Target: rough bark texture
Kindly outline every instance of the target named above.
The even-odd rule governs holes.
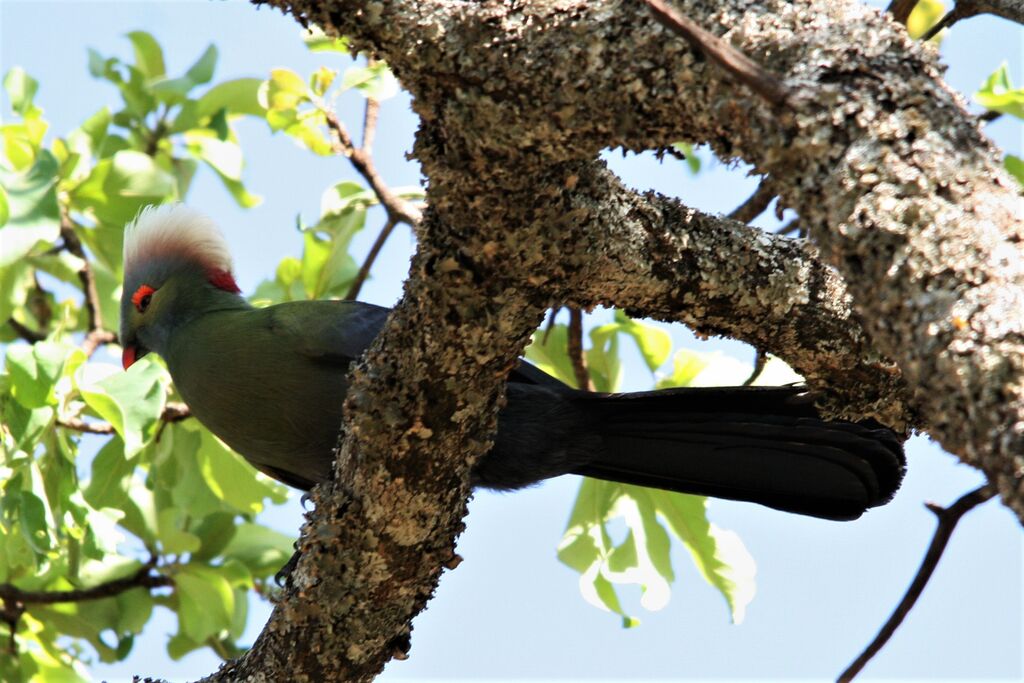
[[[411,93],[423,123],[414,150],[428,179],[429,213],[419,229],[419,248],[401,304],[354,376],[335,490],[319,492],[317,512],[303,532],[303,556],[289,591],[251,652],[213,678],[264,680],[368,680],[407,646],[410,623],[432,593],[462,523],[469,463],[486,449],[503,378],[548,305],[612,303],[641,314],[689,322],[702,331],[736,336],[789,360],[812,379],[829,384],[829,402],[851,414],[876,414],[898,427],[922,423],[947,449],[984,470],[1010,507],[1024,517],[1024,258],[1017,192],[959,98],[944,86],[932,52],[879,12],[837,0],[698,0],[677,5],[687,15],[787,81],[791,106],[772,109],[655,22],[641,2],[558,0],[529,2],[273,0],[302,22],[313,22],[388,61]],[[766,175],[850,289],[805,244],[770,238],[730,221],[707,217],[662,197],[630,193],[594,159],[602,148],[655,149],[679,139],[709,143],[722,158],[743,158]]]

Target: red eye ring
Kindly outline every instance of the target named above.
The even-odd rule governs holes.
[[[148,285],[143,284],[137,289],[132,296],[132,302],[137,310],[142,314],[147,309],[152,296],[156,290]]]

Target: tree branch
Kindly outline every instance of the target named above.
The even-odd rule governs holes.
[[[685,39],[740,82],[746,85],[772,105],[780,107],[789,104],[790,93],[783,80],[765,69],[725,41],[704,29],[694,21],[680,13],[663,0],[643,0],[660,23]]]
[[[913,580],[897,607],[871,643],[866,648],[837,679],[839,683],[849,683],[885,645],[913,607],[930,579],[940,560],[955,528],[962,516],[977,506],[992,498],[997,492],[990,486],[986,485],[967,493],[948,508],[943,508],[933,503],[927,503],[926,507],[936,515],[938,524],[931,543]]]
[[[886,11],[892,14],[895,21],[901,24],[906,25],[910,15],[920,0],[892,0]]]
[[[114,434],[115,430],[110,423],[101,421],[93,421],[87,422],[76,415],[73,415],[57,420],[57,425],[78,432],[103,435]],[[187,406],[183,403],[169,402],[165,407],[160,417],[163,423],[171,423],[181,421],[192,416]]]
[[[384,244],[397,224],[397,221],[390,217],[390,216],[378,235],[360,268],[353,282],[344,298],[347,300],[356,300],[363,285],[369,274],[372,267]]]
[[[568,343],[568,355],[571,361],[578,389],[592,392],[594,388],[587,369],[584,355],[582,338],[583,334],[582,321],[582,311],[577,307],[569,306]]]
[[[390,220],[400,221],[415,227],[422,219],[422,212],[413,204],[395,195],[381,177],[365,144],[363,148],[356,148],[345,126],[333,111],[323,108],[327,123],[335,139],[335,151],[348,157],[353,166],[369,184],[386,212]],[[370,129],[372,142],[373,125]],[[366,116],[370,115],[369,108]]]
[[[749,223],[756,218],[767,209],[771,202],[776,197],[776,192],[770,186],[768,179],[762,179],[754,193],[742,204],[728,214],[728,218],[745,223]]]
[[[84,304],[87,314],[88,331],[81,347],[87,356],[92,356],[100,345],[117,342],[117,337],[114,332],[104,329],[101,313],[101,306],[98,292],[88,257],[75,231],[75,225],[66,210],[61,209],[60,230],[65,249],[82,261],[78,274],[84,297]]]
[[[32,344],[46,339],[46,335],[30,328],[21,323],[12,317],[7,320],[7,322],[19,337],[28,343]]]
[[[173,586],[174,582],[170,577],[151,573],[156,566],[157,557],[152,555],[148,562],[143,565],[131,576],[106,582],[89,588],[54,591],[24,591],[9,583],[0,584],[0,600],[4,604],[0,608],[0,617],[9,624],[11,632],[12,649],[18,620],[31,605],[38,605],[95,600],[115,596],[135,588],[156,588]]]

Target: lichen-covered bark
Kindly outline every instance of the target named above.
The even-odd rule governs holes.
[[[709,0],[678,3],[683,12],[785,79],[793,92],[792,107],[779,111],[766,105],[652,20],[642,2],[555,1],[524,3],[417,2],[361,3],[277,0],[296,15],[349,35],[390,62],[416,97],[416,111],[448,132],[444,144],[461,158],[475,159],[481,175],[515,155],[538,155],[556,162],[589,158],[606,145],[650,150],[678,138],[709,142],[721,156],[743,158],[771,176],[787,204],[797,209],[815,241],[848,282],[856,309],[877,348],[895,360],[917,392],[917,405],[930,433],[949,450],[987,473],[1008,505],[1024,516],[1024,440],[1022,231],[1015,186],[1000,168],[998,157],[956,95],[943,84],[932,47],[914,42],[881,12],[851,1]]]
[[[304,558],[285,597],[252,651],[218,677],[263,680],[368,680],[407,645],[410,621],[429,597],[461,527],[469,463],[486,449],[503,378],[546,306],[557,303],[620,305],[640,314],[683,320],[704,331],[737,336],[787,358],[810,377],[827,384],[832,406],[882,417],[897,426],[922,422],[945,447],[986,472],[1011,507],[1024,516],[1024,324],[1024,242],[1015,191],[962,103],[942,84],[933,54],[882,15],[851,1],[701,0],[679,4],[685,13],[788,81],[794,97],[786,110],[770,108],[652,20],[642,2],[555,0],[533,2],[274,0],[275,4],[388,60],[412,94],[423,124],[414,150],[428,179],[429,212],[402,303],[355,375],[335,490],[320,492],[317,512],[303,533]],[[657,148],[680,138],[709,143],[724,158],[744,158],[769,177],[849,288],[802,243],[772,239],[733,223],[699,214],[665,198],[628,192],[594,158],[603,147]],[[882,353],[897,361],[906,386]]]

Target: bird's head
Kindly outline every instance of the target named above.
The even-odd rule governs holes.
[[[122,362],[125,370],[151,350],[163,354],[170,335],[175,328],[207,311],[225,307],[225,300],[240,301],[239,290],[232,273],[230,256],[225,240],[211,219],[183,205],[147,206],[124,230],[124,277],[121,304],[121,322],[120,339],[123,350]]]

